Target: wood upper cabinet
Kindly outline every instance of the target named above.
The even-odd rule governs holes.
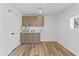
[[[44,17],[42,16],[22,16],[22,26],[38,26],[39,27],[44,26]]]
[[[35,20],[36,26],[44,26],[44,17],[42,16],[37,16]]]
[[[27,16],[22,16],[22,26],[31,26],[31,17]]]

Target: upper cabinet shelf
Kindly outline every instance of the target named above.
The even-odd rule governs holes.
[[[22,26],[28,26],[39,27],[43,27],[44,25],[44,16],[22,16]]]

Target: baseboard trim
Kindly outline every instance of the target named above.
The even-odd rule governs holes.
[[[10,55],[19,47],[21,46],[19,45],[11,51],[8,56],[12,56]]]

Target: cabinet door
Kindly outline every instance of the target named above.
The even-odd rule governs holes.
[[[28,26],[29,25],[29,21],[28,17],[24,16],[22,16],[22,26]]]
[[[33,37],[32,35],[33,39],[33,41],[31,42],[36,43],[40,43],[40,33],[33,33]]]
[[[21,33],[20,36],[21,44],[32,43],[32,34],[30,33]]]
[[[42,16],[37,16],[35,20],[36,24],[36,26],[44,26],[44,17]]]
[[[35,22],[35,18],[36,20],[35,16],[31,16],[31,22],[30,20],[31,26],[35,26],[36,25]]]
[[[22,26],[31,26],[31,17],[29,16],[22,16]]]

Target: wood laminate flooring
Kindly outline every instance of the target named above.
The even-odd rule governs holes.
[[[26,44],[20,45],[12,51],[9,55],[10,56],[73,56],[75,55],[63,47],[59,47],[61,46],[59,43],[55,42],[41,42],[38,44]]]

